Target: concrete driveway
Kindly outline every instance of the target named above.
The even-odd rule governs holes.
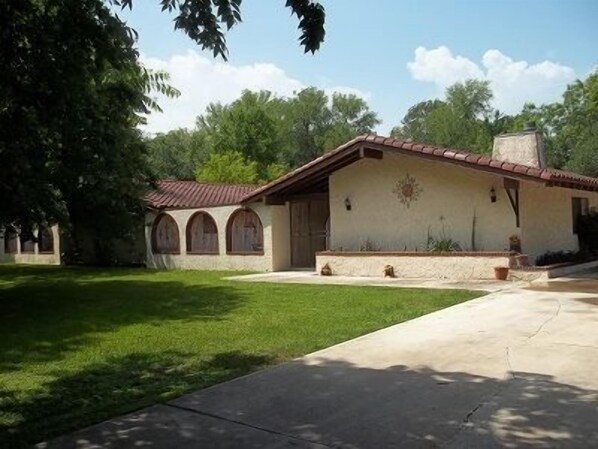
[[[164,405],[159,405],[100,424],[40,446],[56,448],[280,448],[284,447],[305,448],[523,448],[581,448],[598,447],[598,280],[591,275],[584,278],[555,281],[528,289],[503,290],[318,352],[294,361],[188,395]]]

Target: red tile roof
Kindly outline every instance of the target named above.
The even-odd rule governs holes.
[[[251,185],[208,183],[193,181],[171,180],[158,181],[158,189],[148,194],[145,198],[146,203],[149,207],[157,209],[174,209],[195,208],[239,204],[243,198],[256,189],[259,186]]]
[[[589,177],[566,171],[548,168],[542,169],[535,167],[496,160],[486,155],[473,154],[459,150],[412,142],[399,139],[373,135],[364,135],[356,138],[273,181],[253,191],[244,198],[244,202],[252,201],[263,195],[275,193],[280,187],[289,185],[297,177],[304,180],[312,172],[317,173],[319,168],[324,166],[328,160],[342,153],[357,151],[362,147],[373,148],[411,155],[441,162],[445,162],[517,179],[540,182],[550,186],[557,186],[576,189],[598,191],[598,178]]]

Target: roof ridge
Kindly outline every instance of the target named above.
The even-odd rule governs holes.
[[[260,184],[238,183],[216,182],[201,181],[193,180],[188,180],[166,179],[162,179],[157,181],[159,183],[192,183],[201,185],[224,186],[228,186],[251,187],[260,187]]]
[[[446,162],[451,162],[461,165],[488,171],[497,172],[505,176],[518,177],[566,187],[576,186],[598,190],[598,178],[563,170],[545,167],[541,168],[524,164],[495,159],[490,155],[472,152],[467,150],[441,146],[391,137],[382,136],[375,134],[363,134],[305,164],[293,170],[247,194],[241,201],[246,202],[281,183],[310,169],[325,160],[361,142],[365,142],[391,149],[403,150],[416,155]]]

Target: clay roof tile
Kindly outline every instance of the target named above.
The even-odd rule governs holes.
[[[239,204],[245,196],[257,189],[257,186],[253,185],[207,183],[183,180],[164,180],[158,182],[157,189],[147,194],[145,198],[146,204],[150,207],[158,209],[179,208],[193,208],[210,207],[234,204]]]

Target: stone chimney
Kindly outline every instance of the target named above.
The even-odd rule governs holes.
[[[541,131],[537,130],[534,123],[526,123],[523,131],[519,133],[502,134],[495,137],[493,146],[492,159],[541,168],[546,168],[546,162],[544,150],[544,143]]]

